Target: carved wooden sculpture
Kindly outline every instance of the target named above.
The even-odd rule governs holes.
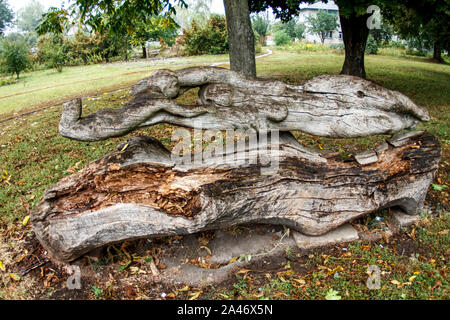
[[[48,190],[33,212],[32,221],[37,237],[56,260],[70,261],[97,247],[130,239],[178,234],[182,235],[245,223],[283,224],[308,235],[321,235],[351,220],[386,207],[398,206],[409,214],[415,214],[423,205],[428,188],[439,165],[441,151],[438,140],[428,133],[418,132],[394,137],[378,149],[356,156],[356,161],[343,163],[302,147],[288,131],[297,130],[315,135],[339,138],[391,133],[413,127],[420,121],[430,120],[427,112],[400,93],[387,90],[368,81],[348,76],[323,76],[310,80],[302,86],[290,86],[281,82],[247,79],[232,71],[216,68],[190,68],[175,72],[162,69],[132,88],[133,99],[119,110],[103,110],[86,117],[81,117],[82,109],[81,100],[74,100],[64,106],[60,129],[62,136],[82,141],[96,141],[124,135],[136,129],[160,123],[168,123],[184,127],[219,130],[242,129],[264,132],[280,131],[279,139],[269,139],[269,148],[262,155],[262,141],[247,144],[246,148],[228,153],[235,161],[224,161],[221,153],[205,159],[201,164],[178,164],[163,145],[150,137],[134,137],[123,147],[88,166],[78,173],[64,179]],[[279,169],[269,175],[261,175],[262,162],[252,163],[237,160],[257,157],[279,160]],[[187,90],[201,86],[198,103],[194,106],[179,105],[173,101]]]

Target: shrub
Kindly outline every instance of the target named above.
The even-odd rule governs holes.
[[[377,43],[373,37],[371,35],[368,39],[366,47],[366,53],[371,54],[377,54],[378,52],[379,47]]]
[[[38,51],[37,60],[48,68],[55,68],[58,72],[62,72],[65,65],[69,58],[67,54],[67,48],[65,44],[64,37],[57,35],[53,35],[40,38],[38,44]]]
[[[213,14],[203,27],[194,21],[189,29],[184,29],[180,44],[184,46],[184,53],[188,55],[215,54],[220,54],[228,52],[229,48],[228,35],[226,21],[225,17]]]
[[[400,41],[391,41],[388,46],[389,47],[395,48],[406,49],[406,46]]]
[[[110,36],[97,33],[93,34],[87,34],[83,31],[79,31],[72,37],[65,37],[57,35],[50,35],[39,38],[37,56],[35,60],[39,64],[44,65],[48,68],[55,68],[61,72],[64,66],[86,65],[120,60],[127,55],[129,47],[122,39],[115,39]]]
[[[337,44],[331,44],[329,47],[334,50],[345,50],[345,45],[341,43]]]
[[[298,42],[290,42],[286,45],[283,46],[279,49],[301,52],[312,52],[329,51],[331,50],[329,46],[321,44],[317,44],[309,43],[301,41],[296,41]]]
[[[278,46],[282,46],[287,44],[292,41],[291,37],[283,30],[279,30],[275,32],[274,37],[275,44]]]
[[[17,80],[20,76],[20,73],[30,67],[31,65],[29,57],[29,50],[25,42],[19,40],[13,41],[6,39],[2,42],[2,63],[3,71],[7,73],[17,74]]]
[[[13,84],[17,83],[17,80],[13,77],[9,77],[11,78],[4,78],[0,79],[0,86],[4,86]]]

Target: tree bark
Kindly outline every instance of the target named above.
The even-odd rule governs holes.
[[[229,45],[231,70],[241,73],[249,77],[256,77],[255,41],[250,16],[248,0],[224,0],[229,40]]]
[[[355,155],[355,161],[343,163],[302,147],[288,131],[295,130],[328,137],[352,137],[395,132],[415,126],[419,120],[429,120],[428,112],[400,93],[388,90],[358,77],[327,75],[315,78],[299,86],[291,86],[279,81],[254,79],[226,69],[203,67],[174,70],[159,70],[150,77],[139,82],[130,90],[133,98],[120,109],[106,109],[82,118],[81,98],[64,104],[59,130],[63,136],[83,141],[96,141],[121,136],[140,128],[164,122],[195,129],[211,129],[214,136],[220,130],[240,129],[243,134],[258,136],[236,146],[234,136],[227,140],[227,149],[219,137],[211,150],[191,155],[191,139],[181,142],[184,157],[174,156],[157,140],[146,137],[137,137],[118,147],[116,151],[89,165],[77,174],[65,178],[47,191],[32,213],[32,223],[37,237],[55,260],[70,261],[95,248],[122,241],[168,235],[182,235],[247,223],[282,224],[309,235],[321,235],[351,220],[386,207],[398,206],[413,215],[421,207],[440,160],[439,142],[433,136],[419,132],[394,137],[377,150]],[[200,87],[197,105],[181,105],[175,101],[185,92]]]
[[[444,61],[442,57],[442,46],[439,40],[436,40],[434,44],[433,53],[433,60],[439,63],[441,63]]]
[[[340,17],[343,36],[345,47],[345,60],[341,74],[350,75],[360,77],[366,79],[365,61],[364,60],[367,41],[369,34],[369,30],[367,26],[367,21],[370,16],[369,14],[358,16],[355,13],[348,17],[341,14]]]
[[[129,240],[174,235],[184,235],[242,224],[260,223],[284,225],[305,234],[315,236],[322,235],[352,220],[384,208],[399,207],[409,214],[417,214],[422,207],[430,184],[438,168],[441,154],[438,140],[429,134],[417,134],[390,140],[391,145],[378,149],[374,160],[364,166],[354,162],[340,162],[334,159],[327,159],[313,152],[307,152],[290,133],[281,133],[279,142],[268,139],[270,148],[261,148],[261,144],[248,144],[245,151],[233,151],[227,154],[234,156],[232,161],[224,161],[225,157],[204,158],[201,164],[176,164],[171,157],[171,153],[156,140],[146,137],[134,137],[116,151],[89,165],[78,173],[65,178],[45,192],[43,199],[34,209],[31,219],[37,237],[53,258],[65,262],[70,261],[98,247]],[[279,169],[268,176],[261,173],[267,165],[262,163],[264,159],[279,159]],[[260,159],[252,164],[245,160]]]
[[[148,55],[147,54],[147,49],[145,45],[142,45],[142,55],[143,59],[147,59]]]
[[[303,86],[291,86],[279,81],[249,79],[239,73],[220,68],[198,67],[176,71],[160,70],[150,77],[139,82],[134,86],[131,92],[134,98],[119,109],[103,110],[82,118],[82,103],[80,98],[65,104],[59,128],[64,137],[82,141],[96,141],[122,136],[137,129],[163,123],[167,123],[196,129],[200,126],[204,129],[216,130],[239,129],[261,132],[272,130],[288,131],[296,130],[319,136],[339,138],[361,137],[379,134],[387,134],[414,127],[419,120],[429,121],[427,110],[418,106],[403,94],[383,88],[369,81],[357,77],[333,75],[326,75],[309,80]],[[189,89],[200,86],[198,105],[193,106],[181,105],[174,101]]]

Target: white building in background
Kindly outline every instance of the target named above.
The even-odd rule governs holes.
[[[305,32],[305,41],[313,43],[321,43],[321,40],[319,36],[315,34],[312,34],[309,30],[309,25],[307,21],[307,16],[316,16],[319,10],[325,10],[332,14],[337,15],[338,19],[338,25],[337,29],[329,34],[325,40],[325,44],[339,44],[343,43],[342,30],[340,25],[339,14],[339,9],[337,5],[332,1],[328,1],[328,3],[318,2],[311,4],[306,4],[302,3],[300,6],[300,11],[299,16],[298,23],[306,25],[307,28]]]

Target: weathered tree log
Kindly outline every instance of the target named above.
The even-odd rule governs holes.
[[[205,160],[202,164],[178,165],[171,159],[171,153],[156,140],[146,137],[135,137],[130,140],[126,149],[120,146],[118,150],[91,164],[78,173],[65,178],[47,191],[42,200],[35,208],[31,219],[37,236],[53,258],[62,261],[70,261],[95,248],[126,240],[168,235],[182,235],[246,223],[281,224],[308,235],[321,235],[351,220],[383,208],[398,206],[409,214],[415,214],[423,205],[428,188],[439,165],[441,151],[438,140],[426,132],[418,136],[400,137],[401,146],[386,145],[377,150],[378,162],[364,166],[354,162],[339,162],[334,159],[326,159],[300,146],[290,133],[280,133],[280,144],[272,143],[267,155],[271,159],[279,157],[279,169],[277,173],[267,176],[261,175],[261,163],[254,164],[221,162],[218,156]],[[234,153],[237,159],[252,158],[257,152],[258,146],[250,144],[245,155],[243,151]]]
[[[83,118],[81,98],[65,104],[60,125],[60,133],[65,137],[82,141],[96,141],[121,136],[140,128],[162,123],[167,123],[186,127],[217,130],[238,129],[250,129],[258,132],[272,130],[288,131],[295,130],[318,136],[341,138],[368,136],[379,134],[390,134],[415,126],[419,120],[428,121],[429,116],[426,110],[418,106],[403,94],[385,89],[373,83],[356,77],[348,76],[325,75],[311,80],[300,86],[291,86],[279,81],[249,79],[237,73],[222,68],[190,68],[175,72],[167,70],[161,70],[135,85],[132,90],[133,99],[120,109],[101,111]],[[188,90],[195,87],[201,87],[198,104],[193,106],[178,105],[174,100]]]

